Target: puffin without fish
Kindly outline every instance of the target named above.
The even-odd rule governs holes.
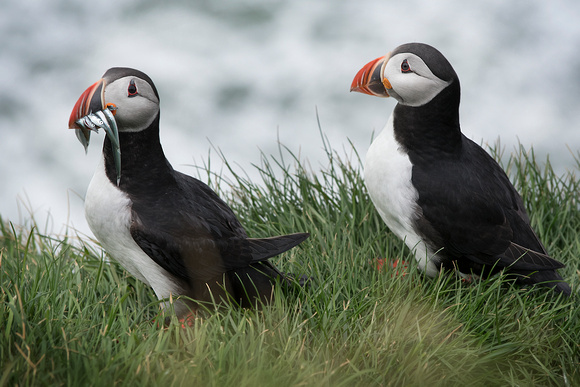
[[[477,275],[490,276],[504,269],[515,276],[519,283],[543,285],[570,296],[571,288],[555,270],[565,266],[550,257],[532,228],[521,198],[500,166],[480,147],[461,133],[459,119],[460,87],[459,80],[452,66],[438,50],[423,43],[408,43],[400,46],[387,55],[371,61],[360,70],[352,82],[351,90],[380,97],[394,97],[398,102],[385,128],[373,142],[366,156],[364,171],[366,185],[373,203],[387,226],[413,250],[420,269],[433,278],[442,268],[455,269],[463,276]]]
[[[88,187],[85,202],[85,215],[91,229],[106,251],[135,277],[152,287],[159,300],[177,296],[187,296],[174,302],[174,310],[178,317],[184,318],[202,302],[217,302],[228,299],[244,307],[255,306],[258,301],[270,302],[275,281],[287,281],[286,277],[267,259],[288,250],[304,241],[310,234],[302,233],[259,239],[248,238],[246,232],[230,208],[207,185],[196,179],[174,170],[164,155],[159,138],[159,95],[151,79],[145,73],[129,68],[111,68],[104,74],[103,78],[87,89],[78,100],[70,116],[69,128],[76,130],[77,136],[86,149],[92,130],[104,129],[106,133],[103,148],[103,157]]]

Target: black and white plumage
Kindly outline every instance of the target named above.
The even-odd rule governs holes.
[[[257,300],[269,302],[276,280],[284,281],[285,277],[268,259],[297,245],[308,237],[307,232],[262,239],[249,239],[246,232],[230,208],[207,185],[196,179],[174,170],[164,155],[159,138],[159,95],[152,81],[145,73],[129,68],[112,68],[105,73],[103,78],[85,91],[73,109],[68,127],[76,129],[82,143],[87,145],[90,133],[76,122],[96,111],[112,107],[118,130],[119,148],[108,133],[104,141],[103,158],[88,187],[85,203],[86,218],[91,229],[106,251],[135,277],[152,287],[159,299],[181,296],[204,302],[229,298],[243,306],[254,306]],[[181,318],[197,305],[182,300],[174,303],[176,314]],[[120,150],[120,178],[116,169],[115,153]]]
[[[389,228],[413,250],[419,266],[428,276],[434,276],[443,268],[456,269],[463,275],[479,274],[492,275],[503,269],[515,275],[519,282],[547,286],[567,295],[572,291],[556,270],[565,266],[550,257],[532,228],[521,198],[500,166],[480,147],[461,133],[459,118],[460,88],[459,80],[452,66],[438,50],[426,44],[410,43],[399,46],[386,56],[375,59],[362,68],[353,81],[351,90],[381,97],[394,97],[398,102],[386,126],[369,148],[365,162],[365,182],[374,205]]]

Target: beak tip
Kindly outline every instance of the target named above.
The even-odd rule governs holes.
[[[359,92],[361,91],[361,87],[362,85],[360,81],[361,79],[359,75],[357,73],[357,75],[353,80],[350,87],[350,92]]]

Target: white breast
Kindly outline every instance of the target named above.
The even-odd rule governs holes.
[[[137,278],[153,288],[159,299],[168,298],[170,293],[179,294],[179,287],[171,278],[170,274],[143,252],[133,239],[130,233],[131,217],[131,201],[127,195],[111,183],[105,174],[104,159],[97,168],[87,190],[85,201],[85,215],[90,228],[105,250],[128,271]]]
[[[411,181],[412,175],[412,165],[408,156],[401,148],[394,136],[393,118],[392,114],[385,127],[371,145],[366,155],[364,171],[366,185],[372,200],[382,218],[393,233],[404,241],[409,248],[414,251],[419,266],[428,276],[435,276],[438,272],[438,268],[428,259],[434,255],[413,228],[413,223],[418,215],[418,208],[417,204],[418,194]]]

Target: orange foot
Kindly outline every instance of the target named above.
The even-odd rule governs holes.
[[[192,311],[190,311],[183,317],[178,319],[178,321],[181,325],[182,328],[191,327],[194,325],[196,317],[196,313]],[[168,316],[163,319],[163,325],[158,322],[157,323],[157,327],[160,328],[166,329],[170,326],[172,318],[172,316]],[[159,313],[161,314],[159,315],[163,315],[163,311]]]
[[[190,311],[185,317],[179,319],[178,321],[181,323],[181,327],[184,329],[187,327],[193,327],[195,323],[196,316],[195,312]]]
[[[394,261],[389,261],[385,258],[378,258],[376,261],[377,266],[377,270],[382,271],[385,264],[389,264],[391,268],[395,269],[399,268],[401,270],[395,270],[395,271],[394,275],[399,276],[397,275],[405,276],[408,272],[408,264],[406,261],[398,259],[392,260]]]
[[[477,278],[479,278],[478,276],[469,274],[469,275],[458,272],[459,275],[461,279],[461,282],[465,283],[470,284],[474,283]]]

